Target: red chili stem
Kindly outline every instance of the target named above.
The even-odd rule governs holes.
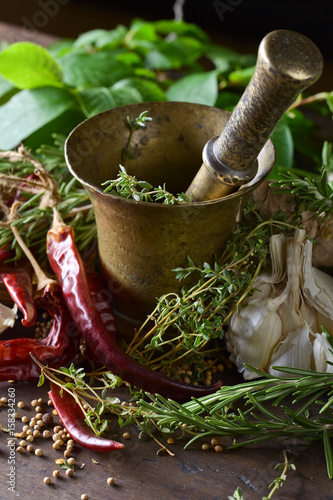
[[[32,253],[27,246],[23,240],[16,226],[11,226],[11,229],[14,235],[17,242],[21,248],[32,267],[35,273],[37,280],[37,290],[41,290],[48,284],[54,281],[47,277],[46,275],[37,262]],[[17,203],[19,202],[14,202]]]
[[[180,401],[189,400],[192,396],[199,397],[216,391],[222,385],[219,383],[209,387],[192,385],[178,382],[167,376],[152,371],[142,366],[122,350],[114,336],[110,335],[103,322],[95,306],[90,293],[86,274],[82,260],[74,242],[74,230],[71,226],[56,225],[47,233],[47,253],[50,264],[61,285],[67,306],[89,349],[109,370],[127,382],[148,392],[155,393]]]
[[[114,450],[119,450],[124,448],[124,444],[115,441],[102,438],[95,435],[85,421],[85,416],[80,407],[75,400],[66,390],[62,390],[55,384],[51,382],[51,389],[48,394],[63,425],[74,441],[84,447],[96,452],[106,452]]]
[[[34,325],[37,317],[37,310],[33,294],[32,276],[27,269],[22,266],[17,267],[6,265],[8,266],[1,266],[0,271],[0,278],[4,284],[9,294],[14,302],[22,312],[24,316],[21,321],[22,325],[26,327],[30,327]]]

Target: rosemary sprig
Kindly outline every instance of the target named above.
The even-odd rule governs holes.
[[[281,178],[277,183],[273,183],[273,186],[278,186],[282,188],[289,188],[281,190],[282,193],[294,194],[301,204],[306,207],[307,210],[311,210],[319,215],[323,214],[327,216],[333,212],[333,188],[330,184],[328,178],[328,173],[327,169],[323,168],[319,179],[311,179],[307,177],[302,177],[293,172],[290,171],[284,174],[280,173]]]
[[[87,422],[96,433],[100,434],[107,429],[107,413],[116,415],[120,426],[135,424],[148,435],[156,428],[165,436],[181,434],[186,440],[185,449],[197,440],[209,436],[228,436],[234,438],[234,443],[228,449],[232,449],[272,439],[281,439],[285,441],[295,438],[305,441],[322,440],[329,478],[333,479],[333,457],[331,441],[333,437],[333,374],[315,372],[285,367],[274,368],[285,373],[285,377],[271,376],[250,366],[246,366],[262,378],[230,386],[223,386],[215,393],[181,404],[157,395],[149,395],[131,403],[121,403],[117,398],[108,396],[108,391],[119,385],[121,381],[109,372],[100,369],[91,373],[84,373],[82,368],[69,367],[58,370],[45,367],[35,359],[42,371],[40,385],[45,381],[45,376],[71,394],[85,413]],[[279,481],[272,486],[278,486]]]
[[[28,153],[19,154],[14,152],[3,152],[0,161],[0,185],[1,197],[3,204],[13,199],[19,193],[21,205],[17,211],[14,224],[27,244],[29,248],[33,248],[37,259],[42,265],[46,260],[46,233],[52,225],[53,215],[52,207],[42,202],[48,187],[32,177],[38,164],[53,179],[52,186],[57,191],[51,195],[57,195],[58,209],[64,220],[75,228],[77,247],[82,250],[90,246],[96,237],[96,227],[94,221],[94,214],[86,191],[70,173],[66,166],[63,150],[65,137],[55,135],[53,146],[44,146],[40,148],[38,158],[32,156]],[[15,250],[15,255],[11,260],[18,260],[21,256],[21,251],[9,227],[0,227],[0,248],[7,245]]]
[[[191,401],[182,405],[170,400],[166,400],[160,396],[150,397],[151,403],[140,399],[139,406],[148,412],[144,417],[165,433],[172,433],[178,430],[184,431],[184,424],[187,433],[193,436],[187,443],[185,448],[199,438],[210,436],[230,436],[241,439],[233,443],[228,449],[236,448],[250,444],[277,438],[287,439],[298,438],[306,441],[319,440],[323,441],[328,477],[333,479],[333,460],[331,439],[333,438],[333,373],[321,373],[283,367],[275,367],[287,374],[287,378],[271,376],[249,367],[264,379],[223,387],[214,394]],[[287,397],[292,398],[292,404],[295,408],[283,404]]]
[[[271,184],[274,187],[279,188],[279,193],[293,194],[301,209],[310,210],[321,216],[327,216],[333,213],[333,184],[332,180],[333,162],[333,144],[325,141],[322,150],[322,167],[318,174],[316,172],[311,177],[299,175],[295,172],[291,171],[285,173],[279,172],[280,180]]]

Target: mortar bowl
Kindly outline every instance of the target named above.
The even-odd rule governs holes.
[[[220,255],[235,226],[237,216],[241,213],[252,192],[267,176],[274,166],[275,154],[273,143],[269,139],[258,157],[258,170],[256,176],[236,192],[217,200],[170,205],[137,201],[103,192],[103,182],[117,177],[123,149],[127,142],[129,130],[126,126],[126,117],[133,119],[146,109],[152,121],[134,133],[131,148],[135,157],[127,162],[127,172],[138,179],[147,181],[155,187],[165,184],[167,190],[174,194],[185,192],[202,164],[202,151],[207,141],[220,134],[230,117],[230,113],[210,106],[178,102],[149,102],[129,105],[111,109],[89,118],[77,126],[68,137],[65,146],[65,155],[69,170],[87,190],[94,209],[97,229],[100,270],[113,297],[112,302],[120,334],[129,339],[157,304],[156,299],[166,293],[178,293],[185,282],[176,280],[175,268],[188,266],[187,255],[200,267],[205,261],[211,263],[214,257]]]

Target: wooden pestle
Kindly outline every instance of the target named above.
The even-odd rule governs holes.
[[[259,47],[256,67],[253,75],[239,102],[233,112],[226,126],[219,136],[208,141],[203,150],[203,164],[186,192],[188,196],[192,195],[195,202],[217,199],[229,194],[248,182],[257,174],[257,157],[282,116],[302,91],[314,83],[322,73],[323,67],[323,59],[319,50],[313,42],[304,36],[290,30],[278,30],[270,33],[263,39]]]

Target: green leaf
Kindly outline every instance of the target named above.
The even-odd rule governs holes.
[[[77,38],[74,43],[74,48],[82,48],[86,49],[92,46],[101,49],[113,49],[119,46],[123,41],[128,31],[126,27],[122,25],[118,25],[115,29],[111,30],[99,29],[95,29],[84,33]]]
[[[10,99],[18,90],[7,80],[0,76],[0,106],[2,105]]]
[[[218,95],[217,76],[215,69],[214,71],[202,73],[192,74],[179,80],[168,89],[166,93],[168,100],[173,101],[177,101],[190,102],[200,104],[204,104],[212,106],[215,104]]]
[[[240,54],[228,48],[219,45],[209,44],[205,52],[206,57],[211,60],[220,73],[224,73],[229,71],[232,69],[237,69],[246,68],[250,66],[255,66],[256,61],[256,57],[252,54]]]
[[[24,141],[25,146],[32,150],[33,152],[40,148],[41,144],[53,144],[55,134],[61,134],[66,137],[79,123],[83,121],[86,117],[82,111],[78,109],[72,109],[70,108],[38,129],[27,137]]]
[[[11,45],[0,54],[0,73],[9,81],[19,89],[32,89],[37,87],[50,86],[54,86],[59,87],[63,86],[61,70],[57,62],[51,54],[44,48],[36,44],[29,42],[19,42]]]
[[[145,59],[145,66],[150,69],[177,69],[183,66],[190,66],[203,54],[205,46],[198,40],[188,37],[179,37],[169,41],[161,40],[155,44],[153,49],[148,52]]]
[[[190,36],[198,39],[203,42],[208,42],[209,38],[207,34],[198,26],[192,23],[188,23],[184,21],[170,20],[159,20],[151,24],[155,27],[156,32],[165,35],[172,33],[182,36]]]
[[[219,93],[215,106],[220,108],[224,110],[232,111],[234,109],[238,102],[241,96],[239,93],[238,93],[231,92],[224,90]]]
[[[127,42],[130,47],[136,46],[136,41],[141,40],[153,42],[157,39],[156,31],[153,23],[148,22],[138,18],[133,20],[130,26],[130,29],[127,36],[128,38]]]
[[[282,120],[281,120],[276,127],[274,131],[271,136],[271,138],[274,144],[276,152],[276,160],[275,164],[278,168],[280,166],[287,167],[291,167],[293,163],[294,153],[294,146],[292,134],[288,125]]]
[[[244,86],[248,85],[249,82],[254,72],[255,68],[255,66],[251,66],[253,67],[248,67],[244,69],[238,70],[236,70],[230,73],[228,77],[229,81],[235,84],[236,84]]]
[[[138,90],[132,87],[127,87],[115,89],[103,87],[97,87],[99,88],[88,89],[80,92],[79,95],[81,101],[81,105],[86,116],[89,117],[106,110],[119,106],[141,102],[143,101],[142,96]]]
[[[54,57],[58,58],[63,56],[67,53],[71,51],[73,47],[74,41],[73,39],[62,39],[47,47],[48,48],[48,52],[52,54]]]
[[[133,74],[132,69],[121,61],[117,60],[117,54],[106,51],[91,54],[85,53],[69,53],[60,59],[60,63],[62,67],[64,82],[69,85],[75,87],[88,88],[104,86],[107,87],[121,79],[125,78]]]
[[[131,77],[119,81],[112,86],[112,89],[118,89],[131,87],[138,91],[142,96],[142,101],[162,101],[166,100],[165,94],[158,84],[154,82],[141,78],[137,77]]]
[[[0,148],[5,150],[14,148],[23,140],[46,124],[62,114],[66,110],[77,107],[77,102],[74,96],[67,91],[63,89],[52,87],[46,87],[29,90],[23,90],[15,95],[4,105],[0,109]]]
[[[39,378],[38,382],[37,387],[41,387],[43,385],[45,381],[45,377],[43,371],[39,377]]]
[[[15,88],[9,81],[0,76],[0,98],[2,98],[11,91]]]

